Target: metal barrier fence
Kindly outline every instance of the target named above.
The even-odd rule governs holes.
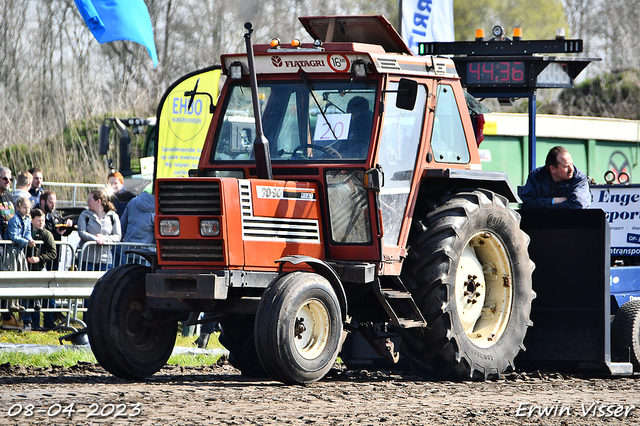
[[[9,300],[24,300],[25,309],[21,312],[29,313],[36,312],[57,312],[66,314],[64,328],[75,331],[71,325],[72,321],[84,328],[85,324],[78,318],[78,312],[86,311],[85,301],[89,298],[96,282],[106,270],[123,263],[132,263],[147,264],[146,260],[137,254],[125,253],[129,250],[155,250],[155,244],[128,243],[107,243],[101,246],[93,242],[86,242],[81,249],[75,250],[68,242],[55,242],[59,252],[56,264],[49,264],[49,270],[34,271],[28,268],[21,270],[0,270],[0,300],[7,300],[6,306],[3,302],[0,312],[9,312]],[[11,240],[0,240],[0,258],[4,267],[8,256],[22,256],[13,252],[14,248]],[[49,307],[48,300],[55,300],[54,307]],[[35,308],[36,304],[29,301],[40,301],[39,308]],[[42,244],[39,240],[35,244]],[[26,256],[24,251],[19,251]]]
[[[149,265],[147,261],[139,255],[125,252],[129,250],[156,250],[155,244],[132,243],[126,242],[97,244],[96,242],[91,241],[83,244],[76,257],[78,270],[83,271],[104,271],[113,267],[126,263],[135,263]]]
[[[53,190],[55,188],[61,188],[56,191],[57,195],[59,192],[57,203],[59,207],[64,206],[86,206],[86,198],[91,191],[91,190],[99,188],[104,189],[105,185],[101,184],[67,183],[57,182],[43,182],[43,187]],[[71,199],[67,199],[68,196]]]

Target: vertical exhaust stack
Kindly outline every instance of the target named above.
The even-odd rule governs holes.
[[[251,22],[247,22],[243,25],[247,31],[244,36],[246,44],[247,55],[252,95],[252,100],[254,111],[256,136],[254,142],[254,152],[258,178],[263,179],[273,179],[270,156],[269,143],[263,133],[258,95],[258,89],[257,80],[254,62],[254,54],[251,40],[252,26]]]

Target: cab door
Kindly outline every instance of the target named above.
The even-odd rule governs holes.
[[[407,213],[411,197],[412,188],[417,187],[416,181],[420,178],[415,173],[422,141],[425,133],[425,124],[428,118],[428,107],[431,101],[429,95],[432,91],[434,83],[430,80],[419,81],[415,107],[411,111],[398,108],[396,104],[398,79],[393,79],[388,84],[385,102],[385,109],[380,133],[377,163],[382,169],[384,177],[378,197],[378,202],[382,225],[382,257],[381,274],[386,275],[399,275],[402,260],[406,254],[406,243],[410,221]]]

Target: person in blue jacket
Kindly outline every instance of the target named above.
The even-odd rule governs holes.
[[[143,191],[128,203],[121,218],[121,222],[123,238],[124,243],[134,243],[155,244],[154,222],[155,214],[155,197],[151,194]],[[126,245],[116,247],[116,257],[118,264],[125,263],[139,263],[141,262],[137,255],[125,255],[122,253],[130,248],[138,248],[134,246],[130,247]],[[142,263],[147,264],[146,260]],[[149,250],[149,248],[144,249]]]
[[[519,195],[522,201],[522,209],[540,209],[544,208],[567,209],[582,209],[589,208],[591,201],[591,194],[589,188],[589,178],[574,165],[570,154],[563,146],[555,146],[549,151],[544,166],[533,170],[528,177],[526,184],[520,188]]]
[[[121,218],[121,223],[124,242],[134,242],[151,244],[155,243],[154,225],[155,211],[155,196],[146,192],[142,192],[128,203]]]

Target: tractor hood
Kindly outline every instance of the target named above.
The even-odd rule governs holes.
[[[385,17],[381,15],[373,16],[334,16],[300,17],[299,20],[307,31],[314,39],[318,39],[324,42],[351,42],[372,44],[382,46],[387,53],[396,53],[413,55],[409,48],[397,32]]]

